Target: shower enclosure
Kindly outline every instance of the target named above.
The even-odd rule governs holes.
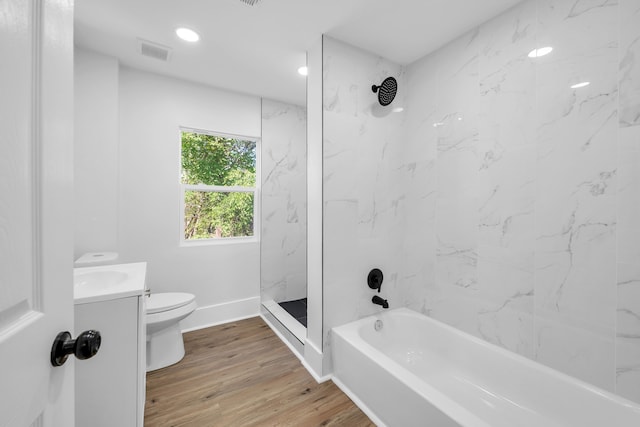
[[[262,103],[261,210],[261,245],[260,249],[261,263],[260,274],[262,311],[281,331],[291,341],[295,338],[294,346],[300,349],[306,335],[306,299],[307,295],[306,276],[306,130],[306,109],[299,106],[263,99]]]

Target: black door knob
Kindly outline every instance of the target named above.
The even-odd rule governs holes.
[[[65,331],[58,334],[54,341],[51,352],[51,362],[53,366],[62,366],[66,361],[69,354],[74,354],[78,359],[83,360],[93,357],[99,350],[101,343],[101,336],[99,331],[91,330],[83,332],[74,340],[69,332]]]

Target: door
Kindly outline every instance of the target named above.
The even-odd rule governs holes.
[[[73,409],[73,362],[54,369],[49,361],[53,340],[60,331],[73,331],[72,222],[73,156],[73,0],[0,0],[0,152],[0,427],[19,426],[74,426]]]

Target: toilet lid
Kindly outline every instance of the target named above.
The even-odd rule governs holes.
[[[185,293],[159,293],[153,294],[146,300],[146,310],[147,314],[162,312],[174,309],[188,304],[195,300],[195,296],[193,294]]]

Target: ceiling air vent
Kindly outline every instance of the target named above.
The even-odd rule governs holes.
[[[147,40],[142,39],[138,39],[139,47],[139,51],[141,55],[163,61],[167,62],[170,58],[171,52],[171,48],[157,43],[151,42]]]
[[[260,0],[239,0],[242,2],[248,5],[252,6],[256,5],[259,1]]]

